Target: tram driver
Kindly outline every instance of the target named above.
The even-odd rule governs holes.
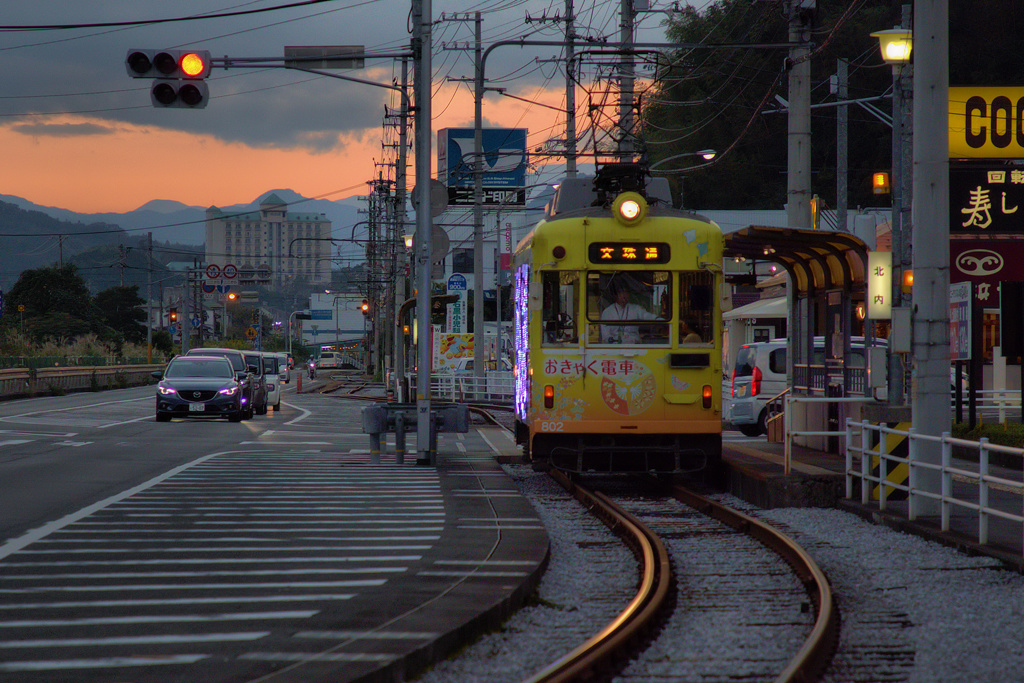
[[[660,318],[642,306],[629,301],[629,293],[627,287],[620,285],[611,291],[615,301],[604,309],[601,316],[601,321],[633,321],[656,320]],[[639,327],[635,325],[614,324],[614,325],[601,325],[601,340],[606,343],[639,344],[641,340]]]

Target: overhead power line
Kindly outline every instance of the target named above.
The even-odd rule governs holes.
[[[320,4],[337,0],[305,0],[298,2],[257,9],[167,18],[157,19],[145,19],[125,21],[66,24],[12,25],[0,25],[0,31],[28,31],[51,30],[63,30],[93,28],[108,28],[126,26],[153,25],[168,23],[232,17],[251,15]]]

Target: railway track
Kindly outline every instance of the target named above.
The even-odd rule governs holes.
[[[627,542],[639,560],[641,577],[636,594],[623,611],[594,637],[531,677],[529,681],[561,681],[603,679],[616,672],[617,679],[698,680],[727,680],[744,670],[753,680],[801,681],[816,680],[827,665],[837,642],[838,618],[826,578],[810,557],[788,538],[758,521],[679,486],[638,497],[632,492],[634,484],[614,483],[619,492],[610,494],[590,490],[556,472],[555,479]],[[691,511],[687,518],[673,503],[681,500]],[[677,587],[682,597],[673,605],[673,587]],[[738,642],[726,648],[716,647],[731,638]],[[778,643],[803,643],[792,647],[778,647]],[[710,632],[701,632],[701,624],[710,624]],[[776,554],[766,560],[766,547]],[[721,621],[722,612],[732,615]]]
[[[805,681],[818,679],[829,663],[838,641],[839,617],[827,578],[810,556],[788,536],[766,524],[681,485],[666,486],[653,479],[605,479],[604,492],[592,490],[554,469],[549,475],[630,546],[639,563],[637,591],[625,608],[607,626],[563,657],[538,671],[529,682],[604,679],[615,670],[623,681],[637,676],[662,680],[728,679],[741,670],[760,680]],[[744,663],[727,656],[716,663],[706,642],[680,634],[702,620],[719,626],[712,639],[748,639]],[[748,614],[750,624],[715,622],[727,603],[732,614]],[[501,424],[487,409],[476,408],[474,414],[491,423]],[[798,643],[787,649],[773,646],[778,642]],[[676,587],[685,596],[677,602],[674,598]]]

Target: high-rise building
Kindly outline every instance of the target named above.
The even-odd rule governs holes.
[[[214,206],[206,210],[206,263],[224,266],[230,264],[238,268],[238,285],[257,284],[257,279],[264,281],[269,272],[269,285],[280,286],[302,283],[317,286],[327,284],[331,281],[331,223],[324,214],[288,212],[286,203],[273,192],[261,202],[258,212],[227,213]]]

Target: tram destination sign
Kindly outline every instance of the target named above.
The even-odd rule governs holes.
[[[665,243],[629,242],[595,242],[588,245],[588,257],[591,263],[602,264],[635,264],[639,263],[654,264],[664,264],[669,262],[671,257],[669,244]]]

